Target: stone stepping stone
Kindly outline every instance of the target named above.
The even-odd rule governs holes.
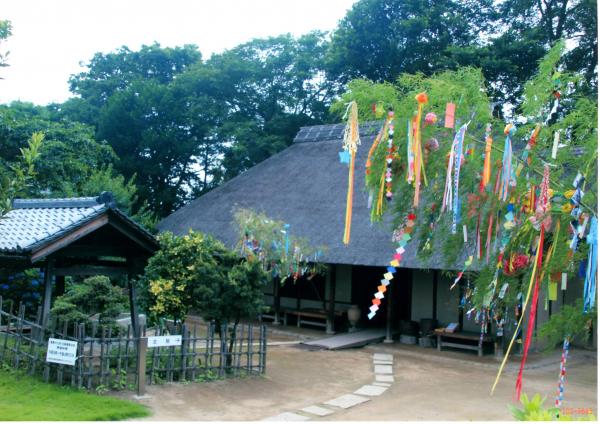
[[[393,373],[393,367],[390,365],[376,365],[375,364],[374,369],[375,374],[387,374],[392,375]]]
[[[376,353],[372,355],[374,360],[393,361],[393,355],[391,354]]]
[[[373,382],[372,385],[376,386],[387,387],[391,387],[392,384],[391,383],[379,382],[375,381],[377,382]]]
[[[392,375],[386,375],[377,374],[375,377],[376,382],[380,382],[393,383],[394,381],[394,376]]]
[[[325,402],[325,404],[342,408],[347,409],[363,403],[371,400],[368,398],[352,394],[347,394],[331,400]]]
[[[310,417],[290,412],[285,412],[278,415],[264,419],[263,421],[305,421],[310,420]]]
[[[386,361],[378,360],[374,360],[373,363],[375,365],[393,365],[393,361]]]
[[[312,405],[301,409],[301,411],[321,417],[329,415],[333,413],[334,413],[334,411],[326,408],[315,405]]]
[[[372,396],[379,396],[384,393],[387,389],[387,387],[376,386],[372,385],[364,385],[356,391],[354,393],[359,395]]]

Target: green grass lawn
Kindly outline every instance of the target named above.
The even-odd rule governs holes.
[[[0,421],[83,421],[106,420],[118,420],[148,416],[150,411],[140,404],[107,396],[96,395],[66,387],[62,387],[55,384],[47,384],[33,378],[10,372],[0,370]]]

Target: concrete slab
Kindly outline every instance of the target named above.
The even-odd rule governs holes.
[[[372,385],[365,385],[360,388],[354,392],[354,393],[358,395],[371,396],[379,396],[384,393],[387,389],[387,387],[376,386]]]
[[[347,394],[334,399],[328,401],[323,404],[339,407],[345,409],[347,409],[371,400],[368,398],[352,394]]]
[[[305,421],[310,420],[310,417],[290,412],[285,412],[278,415],[264,419],[263,421]]]
[[[334,413],[334,411],[320,406],[314,405],[312,405],[301,409],[302,412],[304,412],[321,417],[329,415]]]
[[[387,382],[391,383],[394,382],[394,376],[392,375],[386,375],[379,374],[375,375],[375,380],[378,382]]]
[[[386,361],[378,360],[374,360],[373,363],[375,365],[393,365],[393,361]]]
[[[376,360],[393,361],[393,355],[391,354],[378,353],[374,353],[373,355],[373,359]]]
[[[375,374],[387,374],[392,375],[393,373],[393,367],[390,365],[376,365],[375,364],[374,369]]]
[[[319,347],[332,350],[364,346],[370,343],[373,343],[381,341],[385,338],[386,333],[384,329],[368,329],[349,333],[344,333],[322,339],[302,342],[302,344],[310,346]]]
[[[391,383],[379,382],[375,381],[377,382],[373,382],[372,385],[376,386],[387,387],[391,387],[392,385]]]

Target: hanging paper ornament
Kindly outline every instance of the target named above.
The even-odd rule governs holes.
[[[431,138],[426,142],[425,147],[426,151],[429,152],[434,152],[438,150],[439,148],[439,143],[437,139],[435,138]]]
[[[419,203],[421,180],[421,171],[423,164],[421,142],[421,122],[423,105],[428,102],[427,94],[423,92],[416,95],[415,98],[418,102],[418,106],[416,120],[414,127],[415,136],[413,142],[413,149],[415,156],[414,167],[415,165],[415,190],[413,202],[413,206],[414,208],[418,207]]]
[[[566,376],[566,362],[568,357],[569,349],[569,338],[567,337],[564,339],[559,372],[558,383],[557,395],[555,401],[555,407],[560,408],[564,399],[564,387]]]
[[[394,126],[392,121],[394,116],[393,112],[388,112],[391,116],[389,125],[388,126],[388,136],[387,145],[386,168],[385,173],[386,191],[385,195],[387,200],[390,201],[392,200],[392,165],[394,157],[395,152],[394,141]]]
[[[430,112],[426,114],[425,119],[425,125],[432,125],[436,123],[437,121],[437,117],[435,113],[431,112]]]
[[[453,103],[447,103],[446,107],[445,116],[445,120],[444,127],[447,128],[454,129],[455,113],[456,105]]]
[[[387,133],[389,124],[393,118],[393,112],[389,112],[385,122],[375,139],[369,150],[365,166],[366,170],[366,175],[370,175],[371,171],[372,162],[372,158],[378,146],[382,139],[384,139]]]
[[[352,101],[347,108],[344,118],[349,117],[344,131],[343,144],[344,151],[349,153],[350,157],[349,166],[348,185],[346,205],[345,224],[343,242],[347,246],[350,242],[352,214],[354,183],[354,176],[355,158],[358,146],[360,143],[358,117],[358,108],[356,102]]]
[[[460,215],[458,190],[460,174],[463,145],[467,125],[463,125],[457,132],[455,136],[452,144],[448,162],[446,180],[441,211],[442,214],[445,210],[454,211],[452,225],[452,234],[456,234],[456,229]]]
[[[511,179],[512,167],[512,138],[516,132],[516,128],[512,124],[508,124],[504,129],[504,133],[506,136],[504,149],[504,153],[502,163],[502,176],[500,182],[500,187],[499,200],[506,201],[508,196],[509,188]]]
[[[486,127],[485,140],[486,144],[485,149],[485,155],[482,176],[480,183],[479,190],[482,194],[485,190],[485,188],[488,184],[491,176],[491,155],[492,145],[491,128],[491,124],[488,123]]]
[[[523,348],[523,354],[520,367],[515,386],[515,399],[519,400],[520,398],[522,386],[522,380],[523,372],[532,338],[533,333],[533,329],[535,326],[536,315],[539,293],[539,274],[535,277],[535,282],[533,290],[533,295],[530,308],[528,326]],[[537,270],[541,269],[543,244],[544,236],[544,226],[541,226],[540,239],[538,246],[539,251],[536,255],[537,264]]]
[[[496,378],[492,386],[491,393],[492,395],[499,381],[500,377],[512,348],[517,337],[520,333],[520,329],[535,281],[537,281],[538,271],[541,267],[542,251],[543,247],[544,231],[542,227],[539,238],[533,267],[526,297],[521,307],[518,303],[516,306],[516,314],[518,318],[517,325],[498,371]],[[519,380],[522,380],[522,372],[520,372],[517,382],[517,386],[520,396],[520,391],[521,385]],[[518,300],[522,298],[522,294],[518,293],[517,298]]]
[[[541,125],[538,123],[534,129],[526,146],[521,156],[521,160],[522,162],[518,164],[517,168],[515,173],[517,177],[520,175],[526,163],[528,166],[531,162],[531,158],[529,158],[529,153],[535,145],[541,128]]]
[[[597,271],[598,257],[597,220],[596,216],[591,218],[590,230],[587,239],[587,243],[590,245],[588,255],[588,260],[584,286],[584,313],[588,312],[594,308],[596,296]]]
[[[390,266],[387,267],[387,272],[383,275],[383,279],[380,280],[381,284],[377,287],[378,291],[374,294],[374,298],[372,300],[372,304],[369,309],[368,319],[371,320],[375,315],[378,310],[388,286],[393,278],[397,267],[399,267],[402,256],[404,254],[406,245],[411,238],[411,234],[415,225],[416,215],[413,213],[409,213],[406,218],[404,225],[393,232],[393,241],[398,243],[398,247],[390,262]]]

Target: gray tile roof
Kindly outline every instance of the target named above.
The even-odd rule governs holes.
[[[108,209],[107,205],[92,197],[83,198],[55,199],[32,199],[14,200],[13,208],[7,215],[0,219],[0,252],[19,252],[31,250],[35,246],[64,232],[98,215]]]

